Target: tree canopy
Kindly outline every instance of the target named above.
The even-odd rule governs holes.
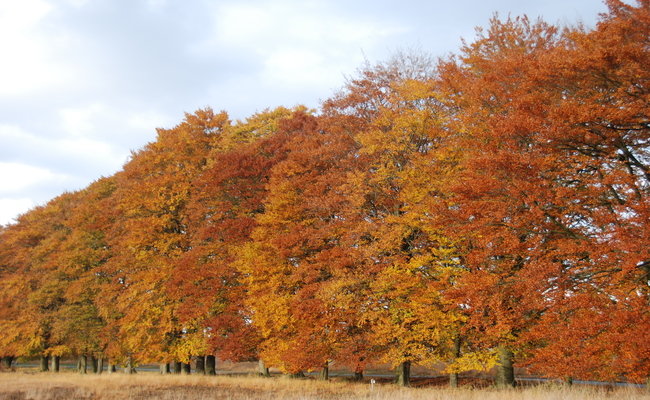
[[[409,365],[446,363],[449,373],[498,366],[502,384],[512,384],[512,365],[522,365],[549,377],[644,381],[650,377],[650,247],[650,69],[650,0],[638,0],[636,6],[612,0],[594,28],[556,26],[522,17],[493,20],[456,54],[439,60],[420,52],[400,52],[386,62],[365,65],[317,109],[277,107],[233,123],[227,113],[201,108],[172,129],[158,129],[158,138],[133,154],[121,171],[35,208],[0,229],[0,357],[93,356],[119,362],[184,362],[208,355],[235,361],[258,360],[292,374],[325,368],[331,362],[347,365],[360,376],[369,362],[389,362],[399,371],[401,384],[408,384]]]

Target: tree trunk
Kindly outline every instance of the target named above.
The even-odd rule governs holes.
[[[514,357],[513,353],[509,348],[501,346],[498,350],[498,355],[497,374],[495,383],[498,388],[504,388],[513,387],[516,385],[514,376],[513,357]]]
[[[259,374],[262,376],[266,377],[270,377],[270,375],[269,368],[265,366],[265,364],[263,360],[261,359],[259,359],[258,368]]]
[[[410,380],[410,373],[411,361],[405,361],[399,365],[396,370],[395,382],[398,386],[405,387],[411,387]]]
[[[294,379],[298,379],[305,378],[305,376],[303,372],[301,371],[299,371],[295,373],[291,373],[289,376],[289,378]]]
[[[174,361],[173,366],[174,364],[174,368],[173,373],[176,374],[180,374],[181,372],[182,367],[182,363],[178,362],[179,361]]]
[[[130,356],[127,358],[127,362],[124,370],[125,374],[133,374],[138,373],[133,365],[133,360],[132,356]]]
[[[103,358],[100,357],[98,360],[97,365],[97,374],[102,374],[103,372],[104,366],[104,362]]]
[[[360,367],[362,366],[357,365],[356,369],[355,367],[354,378],[352,378],[356,381],[362,381],[363,379],[363,369]]]
[[[60,357],[58,356],[52,356],[51,365],[52,372],[57,373],[60,371]]]
[[[164,375],[170,373],[170,364],[168,363],[162,363],[164,364],[160,364],[160,373]]]
[[[197,356],[196,359],[196,373],[198,374],[205,375],[205,357],[203,356]]]
[[[2,364],[6,369],[10,369],[12,365],[14,358],[13,356],[3,356],[2,359]]]
[[[114,364],[109,361],[108,368],[108,372],[109,374],[114,373],[116,372],[116,368],[115,364]]]
[[[41,355],[40,360],[40,372],[45,372],[49,371],[49,361],[50,357],[45,355]]]
[[[216,375],[216,357],[213,355],[208,355],[205,362],[206,364],[206,374],[212,376]]]
[[[98,362],[97,358],[93,355],[92,357],[91,355],[91,367],[93,375],[98,373]]]
[[[455,360],[460,357],[461,344],[461,340],[460,336],[455,336],[454,341],[452,349],[452,353],[454,360]],[[453,388],[458,388],[458,382],[459,374],[456,372],[450,374],[450,387]]]
[[[329,379],[329,368],[328,361],[325,361],[323,368],[320,373],[319,376],[319,380],[324,381],[330,380]]]
[[[450,379],[449,384],[450,388],[458,388],[459,373],[455,372],[454,373],[450,373]]]
[[[187,363],[182,363],[181,366],[182,374],[189,375],[191,372],[191,364]]]
[[[85,355],[81,355],[79,356],[78,365],[78,372],[81,374],[86,374],[87,372],[87,356]]]

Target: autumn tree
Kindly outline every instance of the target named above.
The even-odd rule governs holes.
[[[546,288],[547,310],[533,337],[541,340],[541,347],[529,362],[538,370],[554,376],[575,376],[594,379],[611,379],[622,374],[633,381],[644,381],[649,375],[644,335],[648,317],[643,304],[647,304],[648,249],[641,244],[647,240],[648,140],[648,74],[645,66],[649,56],[647,44],[650,30],[650,4],[639,0],[636,7],[617,1],[607,1],[609,12],[604,14],[594,30],[574,29],[565,33],[570,45],[558,49],[547,62],[544,85],[557,93],[558,100],[550,110],[546,139],[566,168],[555,179],[562,185],[563,213],[555,218],[557,226],[571,236],[573,245],[578,249],[573,257],[563,257],[553,282]]]
[[[282,141],[286,156],[271,169],[263,214],[259,214],[251,245],[247,247],[241,269],[247,276],[249,288],[249,302],[253,311],[253,322],[262,333],[261,354],[265,360],[289,373],[298,374],[305,370],[324,369],[323,379],[327,377],[328,362],[337,358],[336,346],[347,339],[346,333],[355,326],[347,309],[338,303],[340,292],[347,291],[345,279],[350,273],[355,261],[351,256],[352,250],[341,244],[345,223],[341,212],[347,202],[342,188],[346,175],[346,166],[355,153],[356,143],[343,131],[334,132],[319,123],[323,120],[304,113],[297,113],[291,118],[283,120],[273,140]]]
[[[24,224],[15,223],[2,227],[0,231],[0,294],[0,352],[4,363],[10,364],[17,356],[21,356],[27,346],[27,337],[21,333],[21,326],[20,319],[22,312],[26,307],[25,296],[28,292],[21,279],[19,273],[26,262],[29,252],[25,251],[37,244],[38,238],[30,238],[26,233]],[[20,217],[23,221],[25,216]]]
[[[84,189],[76,193],[77,202],[72,210],[68,224],[70,231],[59,251],[61,256],[57,262],[58,278],[65,282],[65,289],[63,296],[65,303],[54,316],[53,329],[53,336],[57,338],[59,345],[50,351],[54,359],[70,353],[77,354],[85,361],[90,356],[94,371],[98,373],[102,372],[106,345],[102,332],[105,327],[105,320],[100,316],[97,296],[104,281],[100,269],[110,256],[106,240],[107,233],[111,226],[112,221],[107,202],[115,191],[115,181],[113,177],[99,179]]]
[[[60,270],[60,266],[69,255],[65,246],[66,241],[71,233],[70,220],[74,208],[79,198],[77,193],[64,193],[43,206],[37,207],[20,216],[15,225],[8,227],[6,232],[13,232],[2,245],[9,247],[9,258],[5,259],[5,272],[12,271],[3,280],[3,289],[14,304],[10,309],[14,309],[12,329],[7,331],[9,342],[18,354],[29,356],[39,356],[41,360],[41,371],[49,370],[49,360],[51,355],[57,355],[60,339],[54,333],[54,327],[57,321],[57,315],[66,304],[64,293],[67,283]]]
[[[103,270],[112,280],[111,285],[105,285],[104,299],[115,308],[112,312],[117,314],[118,332],[124,357],[133,356],[143,360],[169,361],[172,357],[188,364],[191,356],[205,353],[205,341],[194,336],[198,326],[180,324],[177,313],[178,301],[170,297],[168,284],[173,276],[177,264],[190,247],[186,206],[192,194],[192,181],[206,165],[211,149],[219,144],[223,134],[231,125],[226,113],[215,114],[211,109],[205,109],[186,115],[185,120],[173,129],[158,129],[158,139],[134,154],[117,178],[116,203],[120,216],[109,239],[112,255]]]
[[[255,114],[243,121],[237,121],[223,140],[224,145],[212,149],[206,166],[193,181],[193,195],[188,206],[188,220],[191,227],[191,248],[181,259],[170,282],[170,296],[179,298],[180,303],[178,313],[180,321],[193,321],[200,326],[200,335],[206,335],[206,353],[211,357],[217,355],[223,360],[242,361],[257,357],[259,336],[250,322],[250,313],[246,305],[248,290],[236,265],[241,247],[251,240],[250,235],[256,224],[256,216],[264,211],[263,201],[266,195],[269,171],[284,155],[273,136],[281,120],[292,116],[295,112],[305,111],[302,106],[292,110],[280,107]]]
[[[626,320],[631,306],[640,300],[638,278],[643,275],[644,250],[636,246],[645,231],[640,221],[645,213],[643,202],[643,122],[638,119],[640,102],[620,88],[640,87],[638,63],[645,34],[631,34],[633,25],[641,32],[648,4],[636,8],[609,1],[610,12],[592,33],[576,27],[562,32],[540,21],[533,23],[524,18],[502,22],[495,19],[489,29],[463,48],[463,55],[442,65],[441,79],[451,107],[459,111],[453,121],[460,134],[458,145],[468,155],[455,187],[449,232],[463,242],[463,263],[467,270],[456,288],[457,302],[463,304],[474,332],[481,332],[471,340],[488,353],[493,352],[498,365],[510,366],[515,352],[521,361],[533,353],[531,363],[552,376],[606,377],[625,369],[614,359],[620,355],[625,342],[605,340],[601,328],[608,325],[621,332],[617,319]],[[512,373],[501,369],[501,383],[513,383]],[[603,359],[612,360],[607,367]]]
[[[535,75],[542,58],[562,43],[557,29],[541,21],[531,22],[525,18],[507,19],[504,23],[495,17],[486,31],[479,31],[477,39],[463,47],[461,57],[441,63],[441,87],[450,108],[455,111],[450,128],[459,132],[454,145],[464,152],[456,183],[450,188],[453,195],[450,201],[448,232],[460,244],[462,265],[465,270],[452,292],[468,318],[464,334],[478,352],[468,356],[488,366],[498,365],[497,386],[514,385],[513,359],[519,337],[544,309],[539,283],[552,279],[553,271],[547,264],[553,258],[548,251],[557,231],[553,219],[566,217],[556,214],[559,198],[553,179],[561,167],[551,155],[552,151],[542,143],[549,108],[557,99],[556,94],[538,85]],[[566,256],[572,256],[573,249],[566,249]]]
[[[372,325],[370,340],[383,360],[391,362],[397,367],[397,382],[402,385],[409,385],[408,373],[411,363],[429,364],[449,357],[460,319],[449,302],[440,295],[456,268],[454,244],[442,234],[435,217],[435,204],[444,200],[444,182],[452,173],[456,156],[447,143],[448,130],[445,125],[448,112],[440,100],[435,83],[435,62],[424,54],[412,52],[401,52],[388,62],[362,70],[358,78],[349,82],[344,91],[326,104],[326,111],[337,116],[357,119],[351,128],[365,164],[349,175],[349,199],[351,211],[345,219],[356,222],[349,227],[356,240],[354,247],[360,249],[359,262],[364,264],[366,285],[361,304],[368,304],[361,318]]]

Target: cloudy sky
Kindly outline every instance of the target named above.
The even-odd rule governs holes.
[[[184,113],[205,107],[228,111],[234,121],[268,108],[301,104],[316,108],[367,60],[373,64],[386,59],[398,49],[417,48],[436,56],[457,52],[462,38],[473,39],[476,26],[485,26],[496,11],[501,16],[525,14],[532,18],[543,17],[547,22],[565,24],[580,22],[593,27],[599,13],[607,9],[600,0],[187,0],[0,0],[0,224],[10,223],[17,215],[66,191],[81,189],[100,177],[112,175],[122,167],[130,152],[155,139],[157,127],[171,128],[183,119]]]

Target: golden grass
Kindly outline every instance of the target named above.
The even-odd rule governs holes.
[[[0,374],[0,399],[17,400],[100,399],[104,400],[123,399],[199,400],[210,399],[236,400],[251,399],[275,400],[284,399],[322,399],[431,400],[551,400],[650,399],[650,395],[643,389],[547,385],[508,390],[459,388],[455,390],[439,387],[399,388],[390,384],[376,384],[371,392],[369,383],[356,383],[339,380],[324,382],[311,379],[295,380],[284,378],[262,378],[254,376],[219,376],[215,377],[172,375],[163,376],[153,373],[141,373],[129,376],[120,373],[82,376],[74,373],[43,373],[9,372]]]

